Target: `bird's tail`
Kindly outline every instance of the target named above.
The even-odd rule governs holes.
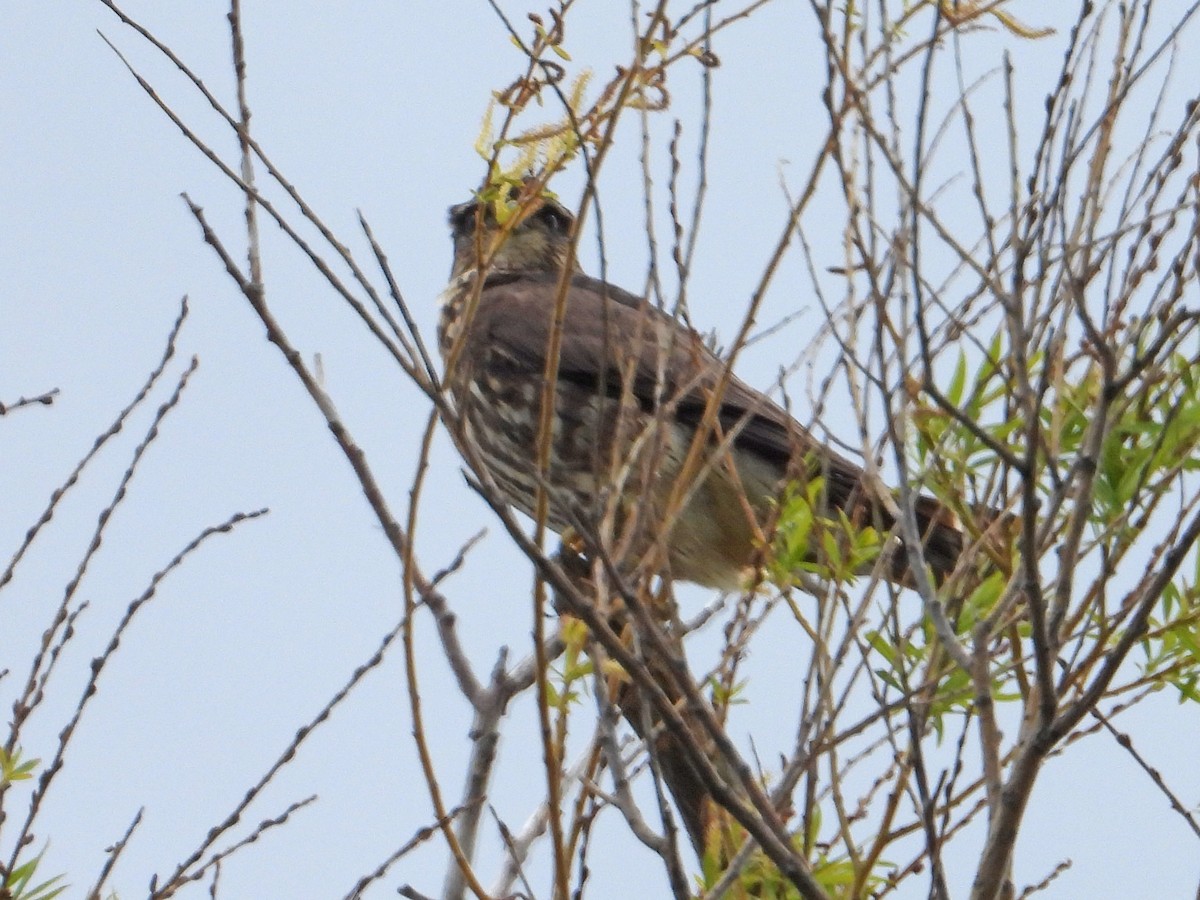
[[[969,521],[965,522],[953,509],[932,496],[921,494],[916,498],[914,510],[921,539],[924,563],[931,569],[935,583],[940,586],[954,573],[967,549],[975,547],[989,559],[1002,559],[1010,529],[1005,523],[1012,518],[985,506],[975,506],[965,511]],[[815,462],[824,481],[824,500],[831,507],[843,510],[859,528],[870,525],[895,538],[887,549],[889,555],[884,572],[889,581],[908,587],[915,586],[911,565],[896,521],[890,511],[901,503],[900,497],[893,495],[892,502],[883,502],[866,481],[862,469],[837,455],[826,453],[814,459],[810,456],[809,465]]]

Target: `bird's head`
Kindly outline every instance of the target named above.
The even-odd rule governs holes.
[[[450,207],[449,218],[454,248],[452,278],[479,266],[481,259],[490,271],[545,271],[560,272],[566,264],[574,218],[564,207],[552,199],[541,198],[514,212],[513,217],[502,226],[498,224],[491,204],[474,200]]]

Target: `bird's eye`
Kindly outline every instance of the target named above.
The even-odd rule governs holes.
[[[569,232],[572,220],[569,214],[560,207],[547,203],[537,212],[537,217],[543,221],[550,230],[564,235]]]

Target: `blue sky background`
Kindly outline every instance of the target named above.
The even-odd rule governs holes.
[[[270,506],[271,514],[208,542],[138,615],[82,723],[42,815],[37,847],[50,842],[43,872],[65,872],[79,897],[140,806],[146,817],[110,883],[127,899],[191,851],[401,617],[398,565],[325,426],[221,267],[178,195],[186,190],[234,248],[242,235],[241,198],[148,100],[96,32],[100,28],[213,146],[234,160],[235,142],[180,75],[98,3],[15,0],[0,18],[0,400],[60,388],[56,404],[0,418],[0,561],[6,561],[59,483],[144,380],[186,293],[192,305],[172,374],[195,353],[201,366],[141,467],[77,595],[90,603],[22,743],[27,755],[48,759],[95,656],[131,599],[198,532],[238,511]],[[361,260],[371,257],[356,228],[356,208],[369,218],[426,337],[450,263],[444,211],[480,181],[483,166],[472,149],[491,92],[519,73],[522,59],[483,0],[248,3],[244,10],[254,131],[267,152]],[[690,303],[693,320],[729,341],[786,219],[781,181],[796,191],[825,132],[820,47],[808,5],[778,2],[718,36],[710,190]],[[254,805],[236,834],[313,792],[321,800],[232,860],[222,873],[222,897],[338,898],[432,817],[412,742],[401,654],[392,651]],[[1063,858],[1075,861],[1047,897],[1191,897],[1198,874],[1195,840],[1128,756],[1103,735],[1074,746],[1045,768],[1017,855],[1018,884],[1038,880]],[[277,228],[264,222],[266,297],[305,355],[321,354],[327,387],[397,510],[404,508],[427,406]],[[529,650],[531,573],[464,482],[452,446],[439,436],[417,544],[425,571],[440,569],[481,526],[493,531],[446,587],[468,649],[484,675],[504,644],[518,657]],[[8,711],[39,639],[155,407],[169,396],[171,375],[72,491],[0,600],[0,705]],[[648,270],[636,117],[629,117],[602,179],[609,280],[638,291]],[[730,730],[743,747],[787,748],[804,647],[766,632],[749,662],[750,704],[737,708]],[[233,104],[227,25],[222,4],[142,0],[127,7]],[[1198,714],[1164,695],[1120,720],[1187,805],[1200,799]],[[802,310],[794,323],[749,350],[739,371],[763,388],[809,342],[821,320],[798,254],[791,252],[765,301],[763,325]],[[424,618],[420,674],[431,743],[448,797],[457,799],[470,719]],[[522,824],[542,790],[535,718],[527,696],[514,704],[491,801],[510,827]],[[1022,107],[1034,117],[1063,57],[1062,21],[1058,36],[1031,44],[993,30],[973,36],[969,63],[982,73],[1013,52]],[[608,812],[593,866],[593,897],[666,895],[661,869]],[[573,13],[565,46],[602,81],[629,54],[629,15],[592,0]],[[661,212],[670,165],[665,148],[673,117],[684,122],[684,191],[693,184],[700,68],[678,70],[672,111],[652,119],[652,164]],[[447,854],[436,839],[402,861],[370,896],[391,896],[400,882],[437,895]],[[840,208],[817,201],[805,222],[820,266],[840,265]],[[1038,25],[1073,8],[1017,1],[1012,10]],[[479,866],[487,884],[495,873],[499,844],[491,827]],[[967,891],[971,859],[948,860],[957,896]],[[981,126],[999,155],[1003,130],[984,102]],[[1200,70],[1194,57],[1179,60],[1177,83],[1195,86]],[[715,629],[691,650],[700,668],[720,640]],[[569,204],[583,183],[575,171],[554,184]],[[826,424],[853,442],[853,421],[832,411]],[[545,896],[545,853],[531,865],[535,887]],[[584,264],[595,272],[595,235],[583,247]],[[709,598],[692,590],[683,597],[695,610]],[[925,896],[917,878],[899,896]],[[801,371],[792,397],[803,398],[806,373]],[[517,23],[526,7],[504,4]]]

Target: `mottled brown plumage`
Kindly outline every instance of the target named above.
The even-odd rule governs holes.
[[[555,396],[554,429],[547,480],[549,527],[560,532],[577,521],[595,524],[606,500],[616,495],[619,522],[635,524],[634,552],[662,549],[656,565],[671,577],[723,589],[737,589],[761,558],[762,537],[774,502],[786,481],[818,473],[825,478],[825,502],[862,523],[889,529],[893,523],[882,504],[873,502],[859,466],[823,445],[770,398],[731,375],[697,333],[624,290],[574,271],[567,287]],[[487,210],[470,202],[450,209],[455,252],[451,283],[443,294],[438,336],[443,357],[451,362],[446,380],[464,424],[464,434],[509,504],[533,515],[536,491],[538,414],[558,285],[567,257],[572,217],[557,203],[543,200],[503,236]],[[931,498],[921,497],[916,508],[927,560],[939,580],[953,570],[964,543],[954,515]],[[714,394],[724,384],[699,455],[701,478],[682,476],[684,464]],[[902,583],[907,577],[902,551],[883,575]],[[480,286],[477,262],[481,251],[488,264]]]

